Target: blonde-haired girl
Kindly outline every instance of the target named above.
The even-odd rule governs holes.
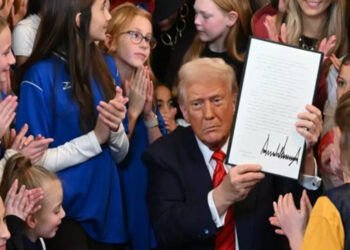
[[[192,45],[185,56],[184,61],[186,62],[199,57],[219,57],[223,59],[234,68],[238,80],[240,80],[243,62],[245,58],[245,50],[250,32],[251,7],[248,0],[241,1],[239,0],[196,0],[194,6],[196,14],[195,19],[195,23],[197,31],[197,35]]]

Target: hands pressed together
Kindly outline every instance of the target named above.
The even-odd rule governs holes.
[[[142,113],[145,120],[149,120],[154,118],[153,108],[153,95],[154,89],[152,80],[150,78],[150,69],[147,67],[139,67],[136,71],[136,73],[132,82],[126,81],[126,93],[129,98],[128,114],[136,120]]]

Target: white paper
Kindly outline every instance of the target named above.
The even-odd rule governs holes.
[[[295,125],[298,119],[297,114],[305,111],[305,106],[312,103],[320,65],[322,54],[252,38],[250,45],[241,92],[234,130],[231,140],[228,163],[235,165],[249,163],[257,163],[262,165],[262,171],[297,179],[298,177],[304,149],[304,138],[297,133]]]

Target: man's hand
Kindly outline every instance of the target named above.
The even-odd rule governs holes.
[[[300,119],[296,124],[296,129],[299,134],[305,137],[307,148],[305,149],[310,150],[311,150],[313,146],[317,143],[319,137],[322,131],[322,123],[323,125],[322,115],[321,111],[319,109],[312,105],[306,105],[306,112],[305,112],[298,114],[298,118]]]
[[[216,187],[213,191],[213,199],[219,214],[220,215],[224,214],[227,209],[233,204],[246,198],[250,191],[254,188],[256,184],[260,182],[265,176],[261,171],[261,166],[256,164],[246,164],[244,165],[238,165],[230,169],[227,175],[224,179],[221,184]]]

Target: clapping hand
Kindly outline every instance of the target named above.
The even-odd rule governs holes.
[[[3,0],[3,5],[1,9],[0,10],[0,16],[4,18],[5,19],[7,19],[10,13],[12,8],[13,8],[14,0]]]
[[[269,218],[271,225],[278,227],[279,228],[274,231],[278,234],[282,235],[286,235],[290,243],[292,249],[294,250],[298,249],[299,250],[303,240],[303,238],[310,214],[311,214],[312,206],[305,190],[304,189],[302,196],[300,200],[300,210],[297,209],[294,202],[293,197],[291,193],[284,195],[285,196],[280,195],[277,202],[273,202],[273,206],[275,214]]]
[[[328,58],[330,55],[330,53],[334,47],[336,42],[336,36],[334,35],[332,35],[329,39],[325,38],[320,43],[318,51],[323,53],[324,55],[323,62],[325,62]]]
[[[15,10],[14,5],[11,9],[12,25],[15,26],[18,22],[22,20],[26,14],[27,13],[28,3],[29,0],[21,0],[20,4],[19,2],[19,7],[16,13]]]
[[[0,103],[0,137],[3,137],[7,130],[9,129],[10,125],[14,119],[16,114],[15,111],[16,108],[18,104],[16,96],[10,96],[12,95],[8,96]]]
[[[43,191],[41,188],[37,188],[29,190],[26,189],[25,186],[21,186],[21,187],[17,194],[18,184],[17,178],[12,185],[6,196],[5,201],[6,215],[14,215],[25,221],[25,220],[29,214],[33,214],[40,210],[41,205],[36,205],[39,201],[43,199]]]
[[[33,164],[40,160],[40,159],[44,154],[49,144],[53,142],[53,138],[45,138],[39,134],[35,139],[32,135],[31,135],[27,137],[24,135],[27,133],[28,129],[28,125],[26,123],[21,129],[19,133],[17,135],[15,130],[13,129],[11,130],[10,141],[10,148],[22,153],[23,154],[29,158]]]
[[[95,128],[95,133],[98,140],[100,144],[105,143],[109,137],[110,130],[115,131],[119,129],[120,124],[125,117],[126,109],[125,105],[128,101],[128,98],[123,97],[123,92],[121,88],[117,86],[116,89],[116,93],[115,97],[108,102],[101,101],[97,107],[99,114]]]
[[[286,25],[284,22],[281,26],[280,35],[278,33],[274,17],[270,16],[266,16],[264,23],[264,25],[268,33],[270,41],[286,43]]]

